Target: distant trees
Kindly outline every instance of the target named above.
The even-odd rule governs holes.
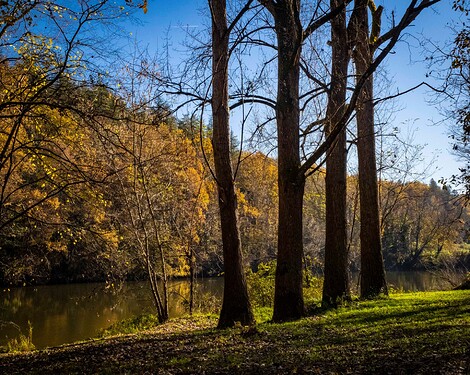
[[[0,120],[0,235],[8,245],[7,250],[16,260],[17,252],[24,253],[24,257],[31,260],[36,265],[15,271],[18,276],[9,275],[15,280],[26,274],[28,280],[50,279],[52,273],[66,274],[68,257],[56,254],[64,265],[62,270],[50,270],[44,274],[37,270],[50,267],[48,249],[66,249],[69,242],[83,243],[88,239],[86,247],[90,252],[96,251],[91,233],[105,233],[107,225],[101,221],[89,219],[87,231],[78,224],[88,215],[79,208],[87,209],[99,219],[103,210],[102,200],[84,187],[101,182],[107,176],[96,167],[94,150],[82,141],[90,137],[90,129],[83,127],[84,112],[81,88],[88,86],[88,77],[97,78],[101,71],[98,61],[103,62],[99,34],[93,31],[93,25],[111,24],[124,14],[126,9],[106,1],[82,1],[79,5],[68,2],[22,1],[3,2],[0,11],[0,87],[1,91]],[[105,269],[104,264],[90,268],[82,274],[86,279],[99,268]],[[28,256],[29,251],[38,251],[38,247],[42,247],[42,256]],[[77,202],[77,208],[73,209],[66,202]],[[70,225],[70,220],[75,220],[75,225]],[[112,51],[108,51],[107,57],[112,56]],[[87,256],[82,258],[85,265]],[[88,118],[94,114],[87,113]]]
[[[278,197],[277,182],[277,165],[275,160],[259,152],[251,153],[245,151],[242,155],[243,161],[238,171],[237,182],[239,210],[239,214],[241,237],[243,246],[244,258],[250,268],[255,269],[261,263],[266,263],[276,258],[277,239],[276,232],[278,213],[277,201]]]
[[[92,184],[102,182],[106,177],[107,173],[98,167],[99,163],[92,145],[84,141],[91,137],[90,129],[84,128],[76,115],[69,111],[40,103],[16,104],[3,109],[0,142],[3,152],[3,158],[0,164],[0,236],[6,256],[16,261],[23,257],[23,262],[17,263],[17,267],[6,266],[4,278],[13,281],[40,282],[52,278],[60,278],[67,273],[66,266],[74,273],[72,265],[78,258],[66,254],[69,244],[73,243],[75,256],[83,255],[83,265],[88,264],[88,271],[81,273],[84,279],[107,268],[103,263],[89,264],[84,252],[101,253],[97,241],[108,234],[108,227],[101,221],[106,207],[100,196],[89,189]],[[17,95],[17,101],[30,100],[19,95],[35,89],[28,85],[30,77],[17,65],[4,64],[1,69],[2,95]]]
[[[440,255],[451,250],[455,243],[465,241],[465,221],[468,214],[461,200],[446,190],[441,189],[434,183],[429,186],[419,182],[409,183],[401,185],[395,182],[382,182],[382,189],[383,198],[387,193],[389,202],[392,198],[395,202],[393,210],[383,223],[383,242],[385,262],[388,269],[411,269],[421,266],[426,263],[436,263]],[[389,193],[397,196],[390,197]]]

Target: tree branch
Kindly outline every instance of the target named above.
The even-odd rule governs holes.
[[[397,26],[390,31],[386,40],[390,40],[389,42],[376,58],[363,75],[359,79],[354,90],[349,103],[345,112],[326,139],[304,163],[299,169],[297,177],[302,178],[307,174],[309,170],[331,147],[335,142],[338,136],[348,124],[354,111],[361,91],[363,86],[367,80],[388,55],[398,41],[402,31],[417,17],[422,10],[440,1],[441,0],[423,0],[420,6],[415,7],[417,0],[412,0],[410,5]]]

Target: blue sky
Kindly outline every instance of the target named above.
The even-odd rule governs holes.
[[[401,43],[394,54],[387,59],[387,66],[390,72],[395,78],[395,87],[401,90],[405,90],[425,81],[431,84],[437,84],[431,79],[426,77],[426,73],[430,71],[423,60],[426,55],[418,44],[427,37],[437,44],[442,45],[449,41],[453,36],[451,29],[452,24],[457,20],[458,14],[452,10],[451,1],[443,0],[431,10],[425,11],[413,24],[409,31],[412,36],[405,39],[410,42],[411,48],[405,43]],[[422,144],[427,144],[424,150],[425,157],[428,162],[433,156],[437,156],[436,168],[431,175],[437,180],[442,177],[448,177],[458,172],[459,163],[450,152],[451,144],[448,137],[449,123],[442,123],[443,118],[433,104],[429,103],[432,99],[432,94],[429,89],[423,87],[400,98],[399,104],[402,109],[396,116],[396,125],[401,127],[403,123],[412,123],[415,130],[415,142]]]
[[[411,128],[414,133],[414,143],[425,144],[423,152],[427,164],[433,157],[437,158],[435,166],[426,179],[448,177],[458,172],[459,163],[450,153],[451,145],[448,138],[448,125],[442,123],[442,118],[434,106],[428,102],[431,97],[428,89],[422,88],[399,98],[397,102],[400,111],[396,113],[393,125],[398,127],[403,133],[407,133]],[[424,36],[431,38],[437,43],[443,43],[451,38],[452,34],[449,26],[456,17],[456,13],[451,9],[451,0],[443,0],[432,10],[426,10],[413,24],[408,30],[410,36],[395,49],[395,53],[389,56],[386,62],[386,69],[394,79],[390,88],[392,92],[406,90],[424,81],[433,82],[426,78],[427,67],[423,61],[425,55],[419,44],[425,40]],[[206,8],[206,0],[177,0],[172,2],[157,0],[149,0],[148,13],[139,12],[138,18],[144,23],[140,26],[130,26],[134,37],[144,45],[148,45],[150,50],[155,50],[163,46],[168,31],[173,48],[179,48],[179,42],[184,36],[184,32],[180,27],[203,28],[208,21],[201,18],[200,10]],[[406,1],[393,2],[381,0],[376,0],[378,4],[383,3],[389,15],[392,7],[396,7],[395,11],[398,18]],[[387,21],[384,16],[383,27],[387,27]]]

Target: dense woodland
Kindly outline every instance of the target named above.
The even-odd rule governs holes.
[[[280,321],[302,316],[302,268],[325,275],[324,303],[331,304],[349,295],[348,272],[360,271],[365,283],[360,285],[365,297],[387,292],[382,269],[405,270],[441,267],[459,268],[470,267],[469,213],[464,197],[420,173],[417,178],[410,163],[419,159],[419,147],[405,142],[391,124],[377,126],[380,106],[374,104],[374,73],[410,24],[437,1],[411,1],[401,16],[389,24],[380,21],[383,8],[368,0],[319,2],[307,6],[299,1],[252,1],[240,2],[208,1],[212,32],[202,41],[194,36],[188,61],[177,68],[157,62],[137,50],[122,58],[122,44],[118,55],[110,48],[109,35],[120,36],[118,25],[135,12],[153,12],[148,3],[127,1],[118,6],[108,1],[82,1],[72,5],[27,0],[1,3],[0,58],[0,284],[21,285],[44,283],[150,279],[158,311],[164,321],[167,278],[224,275],[233,295],[224,295],[224,303],[246,293],[244,270],[256,271],[259,265],[277,259],[274,319]],[[242,108],[242,125],[253,125],[248,142],[229,129],[229,109]],[[254,319],[246,311],[220,319],[222,326]],[[255,49],[264,59],[258,67],[251,67],[247,61]],[[465,2],[456,1],[456,10],[465,11]],[[265,85],[275,75],[277,84]]]
[[[223,273],[215,184],[202,157],[189,120],[168,117],[165,106],[154,112],[128,113],[119,120],[110,119],[100,113],[99,129],[91,128],[73,111],[54,109],[39,105],[23,119],[5,170],[2,200],[1,265],[1,281],[6,285],[121,279],[145,279],[146,243],[150,248],[163,247],[170,277],[189,276],[191,266],[198,275],[215,276]],[[380,182],[380,200],[385,266],[391,270],[409,270],[435,266],[443,262],[460,262],[461,266],[468,265],[468,213],[460,196],[441,188],[436,183],[408,182],[404,183],[384,180]],[[255,151],[243,151],[236,182],[244,260],[246,267],[256,271],[258,264],[274,260],[276,256],[277,202],[277,160]],[[304,207],[305,243],[305,266],[321,273],[324,255],[325,225],[325,170],[320,170],[310,177],[306,186]],[[359,271],[359,224],[357,176],[348,176],[348,206],[350,270]],[[99,111],[106,107],[110,113],[126,111],[127,103],[120,102],[112,93],[100,87],[92,87],[75,94],[89,111]],[[17,69],[7,65],[2,67],[2,83],[17,77]],[[212,159],[210,142],[211,128],[206,128],[203,140],[208,159]],[[240,151],[233,147],[233,156],[236,161]]]

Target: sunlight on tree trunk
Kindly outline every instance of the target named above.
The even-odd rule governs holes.
[[[242,255],[237,210],[237,199],[234,186],[231,159],[228,96],[228,61],[229,33],[226,16],[226,0],[209,0],[209,5],[211,9],[212,23],[212,69],[213,73],[212,80],[212,99],[211,103],[213,119],[213,149],[220,214],[224,265],[224,288],[222,308],[219,319],[218,328],[232,327],[237,321],[243,325],[250,325],[254,323],[254,319],[249,300],[242,260]]]
[[[360,94],[356,110],[357,116],[357,126],[358,138],[357,142],[359,174],[360,208],[360,234],[361,254],[360,293],[362,298],[369,298],[377,296],[382,293],[387,294],[387,289],[382,252],[379,210],[378,188],[375,141],[373,90],[373,73],[365,83]],[[375,9],[373,5],[373,30],[376,32],[369,36],[369,23],[368,10],[369,0],[356,0],[355,4],[356,26],[356,47],[354,55],[357,76],[362,76],[373,62],[373,51],[370,42],[378,38],[380,31],[380,20],[382,8]]]
[[[338,136],[335,143],[329,148],[326,164],[326,185],[325,189],[326,199],[325,261],[324,270],[324,280],[322,304],[326,306],[336,306],[337,302],[350,297],[349,287],[346,206],[347,159],[346,138],[345,128]],[[345,109],[349,54],[346,25],[346,9],[331,21],[331,44],[332,48],[331,67],[332,75],[328,100],[326,134],[330,134],[343,115]],[[339,6],[342,1],[332,0],[329,5],[334,9]]]
[[[274,17],[275,27],[278,43],[278,78],[276,116],[278,139],[278,178],[279,200],[278,244],[273,320],[278,322],[297,319],[304,315],[304,304],[302,286],[302,272],[303,238],[302,218],[303,200],[305,181],[303,176],[299,177],[298,171],[300,166],[299,143],[299,94],[300,58],[303,33],[301,22],[299,17],[300,7],[300,1],[293,0],[275,5],[271,4],[268,8]]]

